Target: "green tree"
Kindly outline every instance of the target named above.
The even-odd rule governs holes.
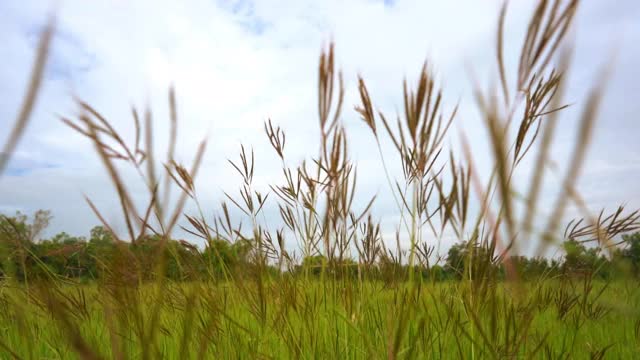
[[[27,275],[37,277],[43,272],[47,270],[39,260],[35,254],[38,251],[35,242],[46,228],[52,218],[49,211],[43,210],[39,210],[34,213],[33,219],[30,223],[28,216],[17,211],[14,216],[0,215],[0,255],[2,259],[1,265],[1,272],[3,276],[9,275],[21,280],[27,280]]]
[[[499,274],[500,267],[496,265],[496,262],[493,256],[493,250],[485,244],[479,244],[471,242],[460,242],[452,246],[449,250],[445,265],[445,269],[455,278],[469,278],[474,279],[480,277],[493,277]]]
[[[465,242],[460,242],[450,247],[446,260],[445,266],[445,270],[452,274],[456,278],[461,278],[463,274],[464,270],[464,265],[466,253],[467,243]]]
[[[562,266],[562,269],[565,274],[582,275],[597,274],[604,277],[608,276],[608,260],[601,253],[601,249],[598,247],[587,248],[581,243],[572,239],[564,242],[563,246],[565,253],[564,262]]]
[[[248,257],[251,249],[249,241],[241,240],[233,243],[220,239],[211,239],[202,254],[204,263],[204,272],[219,277],[223,276],[231,272],[235,272],[243,265],[247,265],[249,261]]]
[[[637,232],[630,235],[623,235],[622,239],[625,246],[625,248],[621,251],[621,255],[623,259],[630,263],[633,274],[637,276],[640,275],[640,232]]]

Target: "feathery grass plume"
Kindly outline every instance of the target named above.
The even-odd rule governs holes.
[[[396,182],[395,187],[391,186],[391,180],[385,164],[384,166],[386,175],[403,220],[406,212],[411,222],[405,223],[410,239],[409,267],[413,268],[416,250],[423,238],[422,231],[423,224],[431,223],[431,218],[437,211],[441,216],[441,222],[446,225],[452,212],[440,211],[442,202],[433,210],[429,205],[431,195],[436,187],[444,165],[440,169],[436,168],[436,162],[441,154],[443,140],[457,112],[457,105],[446,119],[441,108],[442,100],[442,91],[436,88],[434,79],[425,61],[415,90],[409,90],[406,79],[403,84],[404,104],[404,124],[398,119],[395,132],[381,111],[379,115],[388,136],[391,140],[400,159],[404,173],[404,186]],[[359,77],[359,89],[362,105],[356,109],[371,130],[377,142],[383,164],[385,160],[380,148],[371,99],[363,79]],[[409,199],[406,191],[411,188],[412,192]]]
[[[132,109],[135,134],[134,146],[128,145],[107,119],[85,102],[78,100],[81,111],[77,122],[62,117],[63,122],[92,142],[104,165],[116,189],[121,206],[124,221],[126,225],[129,241],[134,250],[148,241],[150,232],[160,239],[158,250],[152,259],[147,259],[130,261],[134,254],[124,244],[119,244],[119,253],[110,265],[106,266],[106,285],[112,290],[112,297],[116,304],[115,309],[121,312],[123,304],[134,305],[127,311],[138,317],[147,317],[140,312],[137,290],[127,290],[126,277],[123,272],[130,271],[137,275],[138,281],[151,275],[145,272],[153,269],[158,280],[157,284],[159,293],[165,290],[164,274],[166,270],[167,256],[166,248],[174,227],[182,215],[182,211],[188,198],[196,198],[194,181],[206,147],[206,141],[202,141],[189,171],[174,160],[175,147],[177,136],[177,111],[174,91],[172,87],[169,92],[170,118],[170,146],[164,166],[165,174],[163,197],[159,191],[161,185],[156,172],[153,139],[153,118],[150,110],[145,111],[144,120],[144,135],[141,130],[140,119],[136,110]],[[122,161],[134,168],[147,186],[149,201],[141,211],[136,207],[123,175],[118,169],[115,161]],[[158,300],[151,308],[147,324],[139,324],[137,335],[144,345],[143,358],[151,358],[156,350],[151,346],[157,335],[157,324],[163,302]],[[168,207],[171,186],[174,182],[182,192],[172,210]],[[91,201],[87,198],[91,208],[116,240],[121,240]],[[109,313],[114,313],[110,304],[105,310]],[[119,349],[118,353],[123,353],[124,349]],[[145,148],[139,146],[143,141]],[[129,326],[121,322],[120,326]],[[178,260],[178,267],[183,267]]]
[[[517,250],[516,234],[518,231],[513,213],[512,178],[514,171],[537,140],[542,120],[548,117],[547,128],[551,129],[546,131],[536,169],[533,174],[532,189],[529,195],[529,211],[524,220],[524,231],[530,231],[532,212],[535,208],[543,162],[546,158],[545,149],[549,146],[552,130],[551,126],[556,113],[567,107],[560,102],[558,89],[560,88],[562,73],[547,67],[564,37],[577,8],[578,1],[571,1],[562,8],[561,1],[555,1],[549,8],[547,0],[538,4],[530,20],[521,51],[517,77],[516,97],[512,99],[505,98],[510,94],[505,67],[503,35],[506,12],[506,3],[502,8],[499,19],[497,39],[497,60],[504,103],[504,109],[499,106],[496,96],[483,93],[478,85],[475,86],[475,94],[478,105],[486,121],[496,166],[486,187],[487,191],[475,191],[482,195],[484,207],[490,212],[481,211],[476,222],[477,226],[484,223],[484,219],[490,219],[489,229],[499,234],[499,223],[506,223],[506,244],[492,244],[503,246],[502,254]],[[515,110],[524,99],[524,109],[518,128],[516,139],[512,142],[508,136],[510,126],[516,114]],[[493,216],[487,207],[491,202],[496,191],[499,196],[499,207],[497,216]],[[500,256],[508,260],[509,256]]]
[[[532,75],[541,74],[550,62],[555,52],[560,45],[570,26],[577,10],[579,4],[579,0],[572,0],[568,1],[560,0],[544,0],[539,2],[530,20],[525,38],[520,55],[518,74],[518,81],[517,85],[519,89],[523,89]],[[563,7],[562,2],[566,2]]]
[[[585,218],[573,219],[567,224],[563,235],[564,239],[575,240],[581,242],[596,242],[601,246],[605,246],[609,247],[619,245],[623,243],[624,239],[614,242],[614,238],[620,235],[634,232],[640,230],[640,210],[635,210],[622,216],[625,206],[619,206],[616,211],[604,217],[605,209],[601,210],[596,219],[590,219],[585,224]]]
[[[554,99],[558,92],[561,76],[553,70],[545,78],[546,66],[565,33],[578,2],[571,2],[564,10],[560,10],[560,2],[555,2],[547,14],[548,19],[545,24],[546,3],[541,1],[532,18],[521,53],[517,89],[525,100],[524,111],[515,141],[511,147],[508,137],[509,128],[518,98],[512,100],[508,98],[510,93],[504,64],[502,36],[506,11],[506,6],[502,8],[499,20],[497,57],[504,107],[500,108],[496,96],[490,94],[484,95],[477,85],[475,93],[478,105],[482,112],[488,129],[495,162],[495,167],[485,191],[478,189],[484,210],[477,219],[475,234],[481,234],[479,226],[489,220],[489,237],[476,236],[471,239],[485,239],[477,245],[488,251],[486,259],[469,256],[469,276],[469,280],[479,276],[480,281],[471,283],[473,291],[463,298],[467,306],[467,312],[474,320],[474,332],[466,334],[471,342],[479,335],[482,342],[492,347],[493,356],[500,356],[493,336],[487,335],[482,322],[478,321],[480,312],[486,310],[482,304],[495,304],[495,292],[490,290],[491,283],[484,280],[492,278],[486,273],[495,261],[491,255],[500,243],[499,238],[502,224],[506,225],[507,242],[498,259],[508,260],[506,253],[516,245],[517,232],[514,210],[511,181],[514,170],[529,150],[537,137],[541,118],[554,114],[567,106],[560,106],[549,109],[549,104],[555,104],[558,100]],[[497,216],[488,208],[494,191],[499,194],[499,208]],[[530,320],[524,318],[519,321],[515,333],[526,333],[531,326]],[[514,344],[516,349],[521,346],[516,339],[508,340],[503,346]],[[513,272],[513,264],[505,261],[508,274]],[[535,199],[529,198],[529,212],[533,210]],[[526,231],[530,229],[529,214],[525,217]],[[466,150],[467,160],[472,164],[471,152]],[[549,137],[545,136],[544,146],[549,146]],[[470,245],[469,254],[475,254],[474,246]],[[513,161],[508,161],[509,154],[513,149]],[[532,310],[526,310],[527,317],[532,317]],[[534,190],[537,186],[535,178],[540,176],[534,173]],[[535,128],[527,143],[525,138]],[[501,356],[514,356],[509,352]],[[539,163],[544,160],[539,160],[538,171],[542,170]],[[542,342],[535,348],[540,349]],[[463,145],[467,143],[463,137]],[[494,316],[491,323],[495,323]],[[477,346],[484,346],[481,342]]]

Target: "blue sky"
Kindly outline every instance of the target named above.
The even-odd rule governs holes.
[[[426,58],[432,64],[445,91],[445,108],[450,109],[460,100],[461,112],[450,143],[463,128],[476,148],[478,167],[486,170],[492,162],[481,139],[485,134],[471,95],[469,68],[485,83],[497,72],[493,61],[496,20],[501,1],[466,1],[455,2],[411,0],[248,1],[146,1],[103,0],[87,1],[30,1],[0,1],[0,126],[8,129],[21,101],[37,41],[37,31],[57,3],[58,28],[42,92],[30,126],[0,184],[0,210],[11,213],[16,210],[31,212],[41,208],[52,210],[55,216],[48,234],[63,231],[84,235],[97,221],[82,198],[85,193],[113,220],[118,219],[115,194],[89,143],[59,122],[57,115],[73,116],[76,112],[71,95],[78,95],[104,113],[127,136],[133,136],[129,106],[150,104],[158,121],[158,146],[166,141],[167,89],[173,82],[177,91],[181,123],[178,155],[188,161],[200,138],[208,134],[210,144],[198,182],[200,194],[210,214],[216,210],[223,191],[234,191],[237,178],[225,159],[235,158],[241,142],[254,147],[259,161],[256,180],[261,185],[280,181],[278,162],[263,133],[262,124],[268,117],[288,131],[288,151],[294,162],[316,154],[317,123],[315,98],[317,61],[320,49],[332,39],[336,41],[337,61],[343,71],[347,93],[343,119],[352,144],[352,154],[359,167],[362,200],[379,193],[374,212],[390,232],[395,219],[394,206],[383,180],[375,143],[353,109],[357,101],[356,75],[362,74],[378,107],[391,116],[402,108],[402,79],[414,80]],[[613,63],[613,71],[578,188],[593,211],[623,203],[640,208],[640,148],[638,144],[640,103],[640,52],[636,44],[640,43],[640,2],[629,0],[613,2],[584,1],[570,37],[575,40],[575,54],[570,75],[567,101],[575,105],[563,115],[552,153],[560,168],[569,155],[585,95],[605,63]],[[533,1],[512,1],[508,12],[506,50],[513,66]],[[551,204],[560,176],[548,176],[544,200]]]

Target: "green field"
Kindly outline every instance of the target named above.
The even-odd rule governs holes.
[[[596,282],[585,297],[584,280],[559,281],[549,280],[539,283],[497,283],[483,290],[471,282],[417,283],[414,287],[406,283],[386,284],[381,282],[331,281],[324,282],[281,279],[265,282],[261,292],[249,279],[241,288],[234,284],[218,285],[200,283],[184,284],[147,285],[140,288],[111,288],[107,285],[63,286],[56,303],[46,304],[50,289],[2,287],[0,322],[3,358],[9,358],[11,354],[24,358],[78,358],[78,349],[91,348],[84,357],[127,358],[283,358],[300,359],[393,358],[543,358],[547,359],[588,358],[632,359],[640,350],[640,293],[637,282],[614,282],[601,291],[606,283]]]

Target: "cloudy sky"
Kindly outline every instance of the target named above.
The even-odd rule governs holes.
[[[57,1],[0,1],[0,126],[10,129],[25,89],[39,33],[51,10],[57,10],[57,28],[40,98],[26,134],[0,183],[0,212],[9,213],[51,209],[55,217],[47,233],[86,234],[97,221],[83,199],[83,193],[92,198],[111,221],[118,218],[117,201],[112,187],[89,142],[63,125],[57,117],[78,114],[72,96],[81,97],[105,115],[130,139],[133,135],[130,105],[153,108],[159,148],[166,137],[168,119],[167,88],[174,83],[177,93],[180,120],[178,158],[188,162],[200,139],[207,136],[210,142],[197,185],[205,210],[213,215],[224,191],[234,192],[239,179],[225,159],[236,159],[241,142],[256,149],[258,188],[270,182],[281,182],[279,164],[264,135],[263,122],[269,118],[288,133],[286,152],[292,164],[317,153],[316,71],[320,50],[333,39],[336,44],[337,63],[344,73],[346,96],[343,118],[351,145],[352,158],[358,163],[361,202],[375,194],[379,195],[373,211],[390,232],[397,212],[384,180],[374,140],[352,107],[357,103],[357,74],[363,74],[376,106],[392,117],[402,109],[402,79],[415,80],[425,59],[433,67],[445,92],[444,108],[450,110],[459,100],[461,108],[450,142],[455,143],[460,130],[465,132],[475,147],[477,166],[488,170],[492,160],[481,140],[486,134],[471,96],[470,75],[472,71],[481,83],[488,85],[496,73],[494,56],[497,16],[501,1],[350,0],[297,1],[203,0],[177,1],[71,0]],[[634,0],[609,1],[584,0],[570,37],[576,47],[565,100],[574,105],[563,114],[552,152],[560,167],[570,154],[585,96],[605,64],[614,65],[579,188],[589,207],[594,210],[626,203],[631,208],[640,206],[640,148],[638,144],[640,100],[640,25],[640,3]],[[514,65],[533,1],[512,1],[508,14],[506,44],[508,63]],[[553,190],[563,173],[548,176],[542,204],[553,204]]]

